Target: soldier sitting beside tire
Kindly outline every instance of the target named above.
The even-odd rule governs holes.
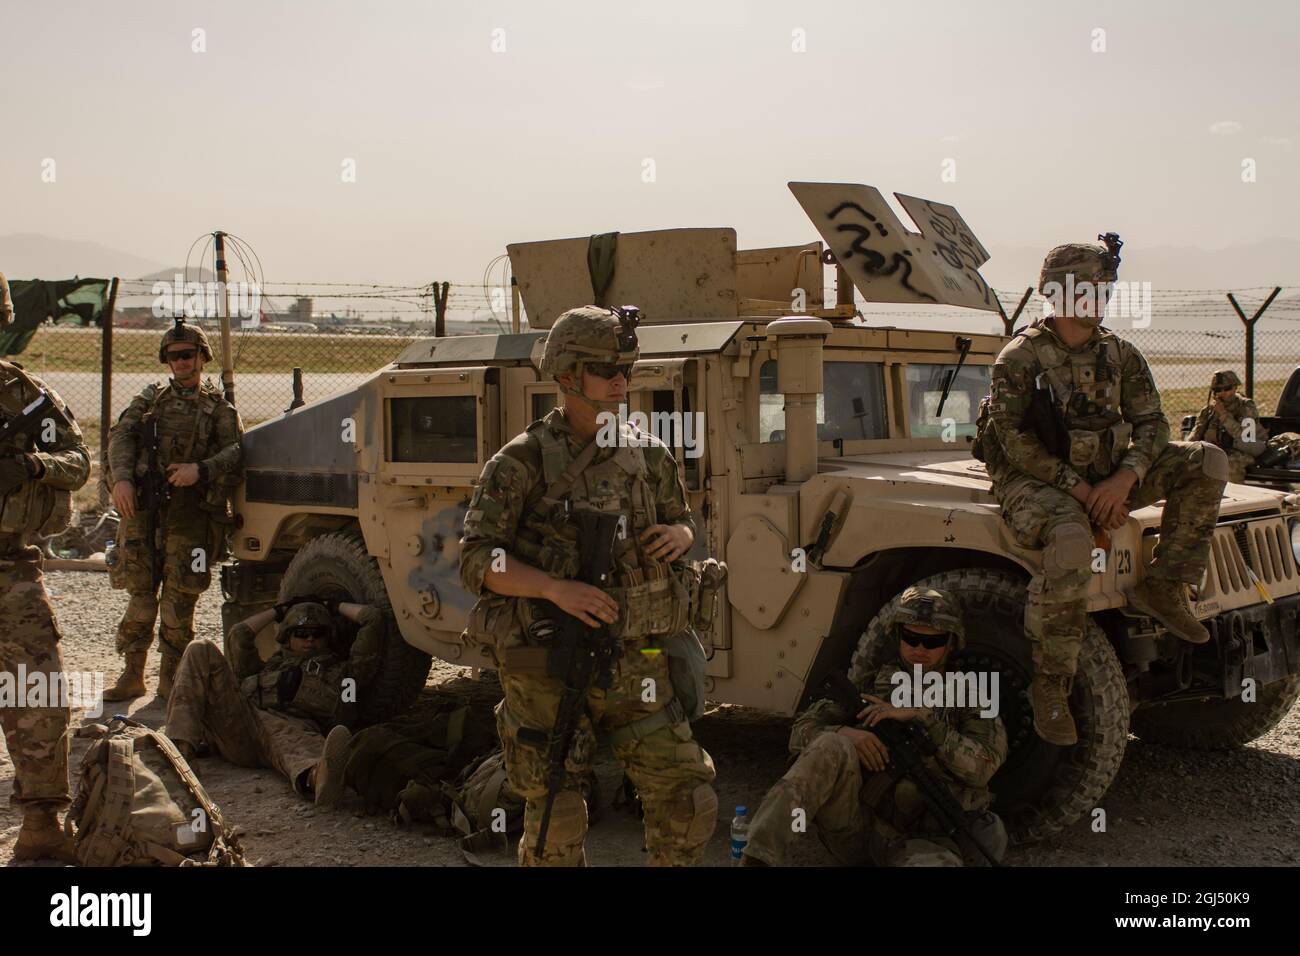
[[[378,672],[385,625],[382,612],[371,605],[309,600],[282,603],[256,614],[232,628],[228,639],[232,660],[228,660],[213,642],[197,639],[187,647],[176,673],[166,715],[166,731],[187,760],[192,760],[200,743],[207,740],[222,757],[240,766],[274,768],[287,777],[298,793],[325,807],[336,805],[343,791],[343,770],[352,714]],[[346,659],[329,649],[338,626],[333,612],[361,627]],[[256,634],[273,620],[279,622],[276,639],[282,648],[262,663],[254,645]]]
[[[863,695],[862,711],[855,715],[833,700],[819,700],[796,720],[789,745],[799,758],[767,794],[753,819],[742,865],[781,865],[800,830],[793,823],[800,818],[815,822],[825,847],[844,865],[929,866],[975,865],[1001,858],[1009,841],[1001,820],[988,809],[993,800],[987,784],[1008,756],[1007,735],[999,716],[982,717],[976,707],[902,708],[886,703],[897,683],[896,674],[943,673],[950,656],[965,645],[959,604],[950,593],[930,588],[910,587],[902,595],[891,628],[896,656],[874,680],[875,696]],[[929,772],[949,790],[968,819],[969,837],[955,843],[946,825],[934,815],[917,781],[910,775],[900,778],[886,771],[894,759],[875,727],[886,721],[916,722],[935,747]]]

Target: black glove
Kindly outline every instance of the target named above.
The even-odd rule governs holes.
[[[0,458],[0,495],[6,495],[31,478],[24,454]]]
[[[339,611],[340,600],[335,598],[317,597],[313,599],[321,604],[333,615],[337,615]]]

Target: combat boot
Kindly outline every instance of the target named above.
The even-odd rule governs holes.
[[[56,811],[52,809],[32,809],[25,812],[20,832],[11,857],[16,861],[28,861],[52,859],[67,863],[76,863],[72,842],[61,825]]]
[[[1185,586],[1181,583],[1148,576],[1129,593],[1128,602],[1132,608],[1156,619],[1177,637],[1191,644],[1203,644],[1210,640],[1210,633],[1192,614],[1185,597]]]
[[[314,803],[317,807],[331,808],[337,805],[343,793],[344,785],[344,773],[348,745],[352,736],[348,728],[342,725],[336,725],[330,732],[325,741],[323,753],[313,772]]]
[[[159,663],[159,680],[157,696],[165,701],[170,695],[177,666],[178,659],[175,655],[162,652]]]
[[[147,651],[126,654],[124,668],[115,685],[103,693],[103,700],[108,701],[124,701],[145,695],[144,673],[147,656]]]
[[[1074,677],[1066,675],[1035,673],[1030,686],[1030,695],[1034,718],[1034,728],[1040,738],[1049,743],[1059,746],[1073,746],[1078,740],[1076,727],[1068,706],[1068,700]]]

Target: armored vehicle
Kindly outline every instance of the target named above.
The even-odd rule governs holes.
[[[861,676],[879,665],[886,620],[899,593],[917,582],[954,591],[967,613],[965,669],[994,672],[1012,751],[993,785],[1013,833],[1027,840],[1055,831],[1097,806],[1118,769],[1130,731],[1147,740],[1206,749],[1244,744],[1275,726],[1300,694],[1298,497],[1231,484],[1224,495],[1209,571],[1193,597],[1214,639],[1193,649],[1125,607],[1158,538],[1160,507],[1139,508],[1095,555],[1087,635],[1071,700],[1080,742],[1070,749],[1047,745],[1034,734],[1027,693],[1032,661],[1022,627],[1027,584],[1042,554],[1019,546],[998,512],[983,465],[970,456],[976,413],[1004,336],[876,327],[854,318],[853,286],[870,302],[946,303],[993,311],[997,303],[977,271],[988,256],[951,206],[898,197],[922,232],[905,229],[877,190],[857,185],[791,184],[826,243],[738,251],[733,229],[690,229],[606,235],[508,246],[531,332],[419,340],[354,390],[300,407],[248,431],[232,564],[222,570],[227,622],[286,597],[315,592],[378,603],[392,614],[383,686],[361,705],[375,719],[405,706],[425,683],[431,656],[458,666],[489,665],[460,640],[471,601],[458,579],[458,539],[473,486],[494,451],[557,403],[557,385],[538,372],[547,328],[564,309],[593,301],[638,304],[645,315],[627,408],[671,444],[701,529],[693,557],[716,556],[730,569],[707,645],[709,699],[793,716],[834,668]],[[836,267],[835,304],[823,301],[824,265]]]

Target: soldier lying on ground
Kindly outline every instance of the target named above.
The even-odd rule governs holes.
[[[337,630],[330,608],[314,601],[283,603],[254,615],[232,629],[227,641],[233,656],[229,662],[212,641],[195,640],[186,649],[176,673],[166,715],[166,731],[187,760],[205,738],[222,757],[241,766],[274,768],[286,776],[298,793],[324,807],[336,804],[342,792],[344,756],[351,734],[346,724],[378,671],[385,627],[382,612],[369,605],[329,602],[338,614],[361,626],[347,658],[329,649]],[[283,647],[263,663],[254,646],[255,635],[273,619],[280,622],[276,638]]]
[[[822,843],[843,865],[961,866],[964,854],[930,812],[912,779],[895,780],[886,770],[891,757],[883,741],[870,730],[854,726],[863,718],[870,727],[885,721],[919,721],[937,748],[929,762],[964,810],[981,812],[973,820],[973,834],[996,859],[1005,852],[1007,837],[1001,821],[988,808],[993,800],[987,784],[1007,757],[1006,733],[999,717],[981,717],[977,707],[899,708],[886,703],[894,689],[893,676],[901,671],[911,678],[917,664],[926,672],[943,673],[948,656],[964,647],[964,630],[956,602],[943,590],[907,588],[890,631],[897,647],[897,659],[882,669],[874,683],[875,695],[863,695],[864,709],[854,716],[829,699],[818,701],[796,720],[789,745],[799,759],[766,795],[752,822],[742,865],[781,865],[795,839],[806,832],[795,825],[799,820],[816,822]]]
[[[1241,381],[1233,370],[1225,369],[1214,372],[1210,388],[1210,401],[1199,411],[1194,427],[1188,437],[1190,441],[1208,441],[1223,449],[1227,455],[1229,466],[1229,481],[1243,482],[1247,469],[1258,465],[1264,467],[1289,467],[1300,458],[1300,435],[1288,432],[1270,438],[1260,419],[1256,405],[1251,397],[1236,394]]]

